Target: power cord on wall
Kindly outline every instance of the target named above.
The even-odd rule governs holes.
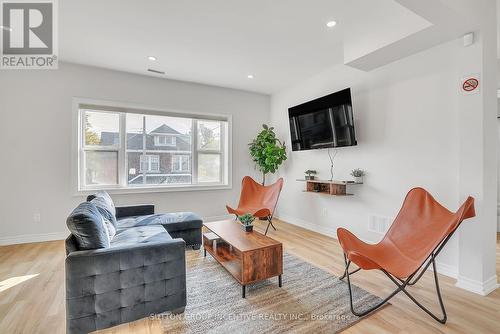
[[[333,158],[330,152],[330,148],[328,148],[328,154],[330,161],[331,165],[330,170],[331,176],[330,181],[333,181],[333,170],[334,166],[333,162],[338,152],[335,148],[333,156]]]

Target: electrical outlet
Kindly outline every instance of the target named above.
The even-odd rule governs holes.
[[[41,219],[41,214],[39,213],[34,213],[33,216],[33,222],[36,223],[40,223]]]
[[[329,216],[328,215],[328,211],[327,208],[323,208],[322,212],[322,216],[325,217]]]

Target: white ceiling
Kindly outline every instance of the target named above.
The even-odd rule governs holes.
[[[361,43],[364,30],[372,37],[374,30],[410,33],[419,30],[428,25],[427,21],[392,0],[164,0],[136,1],[112,0],[65,0],[59,2],[59,48],[60,60],[164,78],[189,81],[266,93],[273,93],[319,72],[326,68],[343,62],[345,43],[350,31],[357,31],[349,42]],[[147,73],[148,67],[166,72],[165,76]],[[330,20],[336,20],[339,24],[334,28],[327,28],[325,24]],[[158,57],[155,63],[146,59],[149,54]],[[247,74],[253,74],[255,79],[248,79]]]

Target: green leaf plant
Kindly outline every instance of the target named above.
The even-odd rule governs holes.
[[[269,127],[265,124],[262,124],[263,129],[249,145],[250,154],[254,162],[256,167],[262,174],[262,185],[265,185],[266,174],[276,172],[281,164],[287,159],[286,148],[285,143],[276,138],[273,127]]]
[[[238,216],[238,220],[245,226],[250,226],[252,225],[255,218],[252,214],[248,213],[245,214],[240,216]]]

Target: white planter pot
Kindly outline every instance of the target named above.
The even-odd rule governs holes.
[[[356,183],[363,183],[363,176],[359,176],[361,177],[354,177],[355,184]]]

